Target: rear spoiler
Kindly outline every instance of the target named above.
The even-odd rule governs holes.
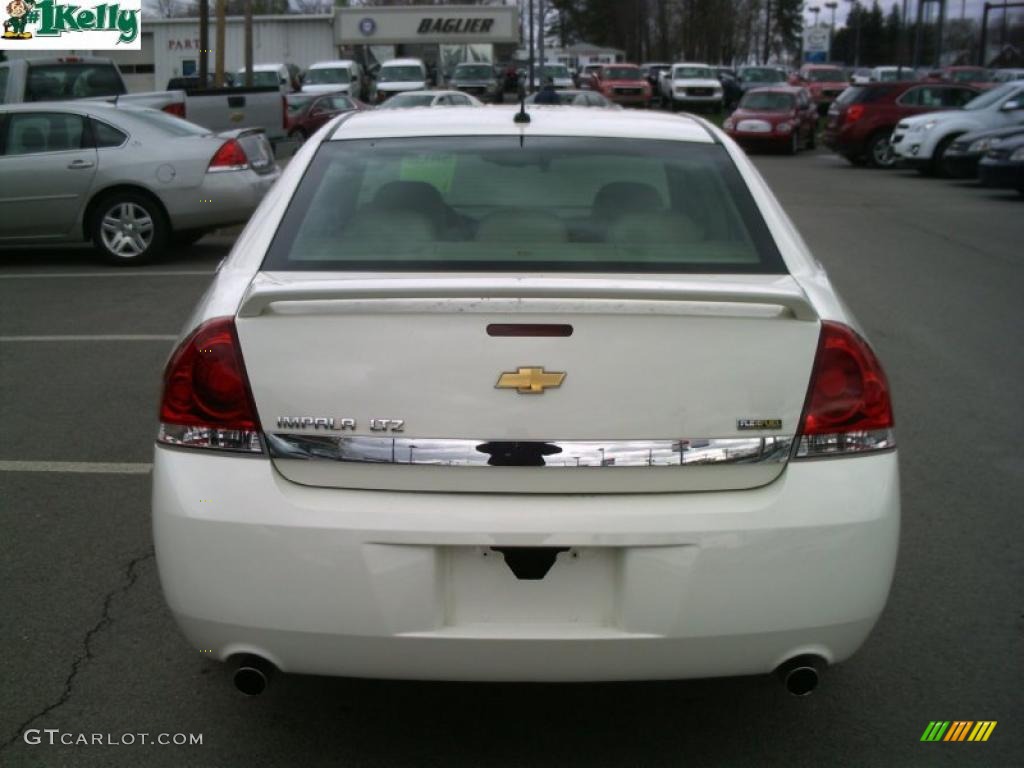
[[[258,317],[273,304],[281,302],[328,301],[379,299],[453,299],[478,298],[597,299],[750,304],[776,306],[786,309],[794,319],[804,321],[818,321],[818,315],[800,288],[789,278],[769,284],[722,280],[717,282],[662,279],[503,277],[383,277],[318,280],[299,280],[281,283],[266,275],[259,275],[251,284],[239,308],[238,317]]]

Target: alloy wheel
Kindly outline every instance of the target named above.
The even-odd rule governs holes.
[[[101,236],[104,247],[112,254],[124,258],[135,258],[146,252],[152,243],[154,232],[154,223],[150,214],[141,206],[133,202],[119,202],[110,208],[104,215],[101,222]]]

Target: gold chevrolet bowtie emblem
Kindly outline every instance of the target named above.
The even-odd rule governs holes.
[[[516,389],[517,392],[525,394],[543,394],[546,388],[551,387],[556,388],[560,386],[567,374],[563,372],[545,372],[542,367],[521,367],[515,372],[503,372],[495,387],[505,389]]]

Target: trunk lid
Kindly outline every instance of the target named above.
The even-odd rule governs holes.
[[[751,488],[770,482],[782,472],[805,398],[819,332],[817,318],[796,282],[789,276],[576,277],[372,275],[280,272],[257,275],[235,319],[255,402],[277,470],[288,480],[314,486],[439,491],[570,493],[676,491]],[[535,335],[535,326],[558,326],[555,335]],[[526,394],[517,389],[536,385],[543,393]]]

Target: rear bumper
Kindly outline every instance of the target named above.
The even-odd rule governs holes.
[[[261,175],[249,170],[207,173],[198,187],[164,192],[161,196],[170,218],[173,230],[181,230],[223,227],[247,221],[279,176],[280,172],[276,167],[271,172]]]
[[[223,659],[242,651],[262,655],[287,672],[387,678],[544,681],[662,679],[766,673],[794,654],[815,653],[835,663],[860,647],[885,605],[896,557],[899,523],[898,476],[896,452],[856,458],[792,463],[775,483],[748,491],[680,494],[536,496],[351,491],[300,486],[282,479],[266,459],[207,454],[157,447],[154,470],[153,523],[160,576],[167,602],[189,641]],[[542,581],[517,580],[492,546],[568,547]]]

